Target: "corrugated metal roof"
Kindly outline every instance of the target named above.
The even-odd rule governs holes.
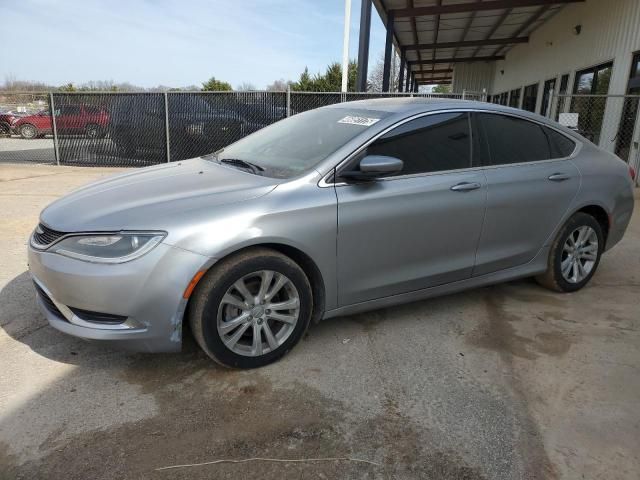
[[[491,58],[504,56],[515,44],[524,42],[528,36],[567,4],[585,0],[372,0],[385,25],[392,17],[394,32],[394,44],[405,51],[405,56],[412,72],[425,72],[416,74],[419,83],[429,83],[428,79],[450,76],[454,64],[465,59]],[[426,10],[422,7],[434,7]],[[489,9],[494,6],[502,8]]]

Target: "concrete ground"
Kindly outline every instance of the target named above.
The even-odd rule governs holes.
[[[637,479],[640,468],[640,254],[640,214],[637,209],[624,241],[606,254],[591,284],[580,292],[563,295],[544,290],[531,281],[521,281],[359,315],[329,320],[311,328],[305,339],[282,361],[255,371],[227,371],[208,360],[187,337],[183,354],[159,355],[128,354],[66,336],[48,326],[36,308],[33,289],[26,271],[26,242],[42,208],[66,191],[116,170],[0,164],[0,471],[0,479],[94,479],[255,478],[546,479]],[[353,458],[349,460],[227,463],[159,470],[167,466],[255,457],[284,459]]]

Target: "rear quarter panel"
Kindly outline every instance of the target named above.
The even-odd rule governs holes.
[[[606,152],[591,144],[585,143],[580,153],[572,160],[581,173],[581,185],[568,216],[585,207],[595,205],[602,207],[608,213],[610,222],[609,233],[605,249],[609,249],[622,239],[632,216],[634,206],[633,187],[627,164],[611,153]]]

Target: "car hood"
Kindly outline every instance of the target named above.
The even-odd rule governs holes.
[[[194,159],[141,169],[113,176],[80,188],[50,204],[41,214],[41,221],[52,229],[64,232],[136,230],[164,230],[179,221],[182,216],[196,209],[207,209],[226,204],[239,202],[267,194],[277,186],[279,180],[252,174],[238,169],[202,159]]]

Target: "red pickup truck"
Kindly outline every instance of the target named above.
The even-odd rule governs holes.
[[[55,109],[56,130],[58,134],[84,134],[89,137],[96,138],[105,136],[109,122],[109,114],[104,108],[88,105],[63,105]],[[26,139],[32,139],[53,133],[52,117],[48,111],[43,111],[36,114],[19,118],[11,124],[11,131]]]

